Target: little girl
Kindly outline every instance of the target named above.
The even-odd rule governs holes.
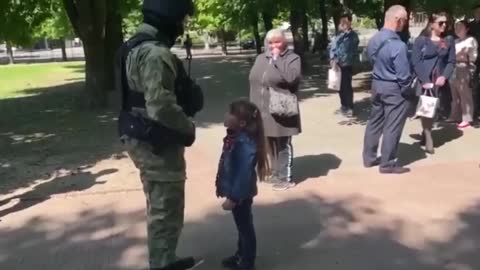
[[[252,102],[241,100],[231,104],[225,120],[225,126],[227,130],[217,176],[216,184],[218,197],[226,198],[222,206],[225,211],[232,211],[234,219],[238,232],[238,248],[236,254],[222,261],[223,267],[236,270],[254,270],[256,255],[256,238],[253,220],[252,209],[253,199],[257,194],[257,175],[261,182],[269,175],[269,167],[262,119],[258,109]]]

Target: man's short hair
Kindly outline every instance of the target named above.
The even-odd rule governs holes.
[[[400,5],[392,5],[385,13],[385,21],[389,21],[395,19],[401,14],[408,14],[405,7]]]
[[[349,22],[352,22],[353,21],[353,17],[351,13],[343,13],[340,17],[340,19],[345,18],[347,18]]]
[[[477,4],[473,6],[473,8],[474,10],[479,9],[480,9],[480,4]]]

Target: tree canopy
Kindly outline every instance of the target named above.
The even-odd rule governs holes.
[[[76,36],[82,39],[87,63],[87,88],[93,100],[102,100],[94,103],[104,104],[105,96],[104,92],[112,88],[113,73],[112,69],[114,53],[125,37],[132,35],[142,20],[141,8],[142,0],[1,0],[0,5],[0,41],[7,42],[7,49],[13,62],[12,46],[28,46],[40,38],[59,39]],[[374,21],[379,28],[382,24],[384,9],[393,4],[402,4],[410,10],[429,12],[444,10],[458,17],[470,15],[477,0],[307,0],[195,0],[196,14],[189,23],[188,30],[193,31],[204,38],[205,44],[208,45],[212,36],[218,37],[226,53],[227,39],[234,33],[241,33],[255,39],[257,52],[261,51],[262,37],[267,31],[285,21],[290,23],[296,50],[300,54],[309,49],[310,29],[321,30],[321,34],[315,34],[316,40],[323,41],[321,46],[315,45],[315,49],[325,48],[328,40],[328,28],[331,22],[337,22],[341,13],[348,11],[360,17],[368,19],[369,25]],[[321,22],[321,27],[316,26]]]

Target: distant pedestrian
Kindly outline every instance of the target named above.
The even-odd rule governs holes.
[[[412,54],[412,62],[419,84],[418,95],[423,95],[428,89],[436,97],[441,99],[449,94],[448,81],[454,72],[456,59],[455,56],[455,42],[453,36],[446,36],[446,32],[448,23],[448,15],[444,12],[431,15],[427,26],[419,37],[415,41]],[[421,117],[421,121],[423,130],[422,135],[422,142],[425,146],[427,153],[434,154],[434,143],[432,133],[434,119]],[[445,105],[440,108],[445,109]]]
[[[476,66],[476,72],[472,75],[474,75],[474,85],[473,94],[474,98],[475,108],[474,118],[477,119],[480,115],[480,85],[479,81],[480,67],[480,57],[477,57]],[[480,45],[480,6],[480,5],[476,5],[473,9],[474,20],[469,24],[469,35],[475,38]],[[479,55],[480,53],[480,46],[479,47]]]
[[[191,60],[193,59],[192,50],[193,44],[192,40],[189,35],[188,33],[184,42],[184,46],[186,50],[186,58],[187,60]]]
[[[299,105],[298,100],[296,96],[299,89],[301,77],[301,61],[300,57],[288,48],[287,40],[282,29],[275,29],[268,32],[266,38],[266,52],[258,56],[252,69],[249,76],[250,84],[250,100],[257,105],[262,115],[265,127],[265,133],[269,143],[270,149],[269,154],[271,162],[272,171],[272,175],[267,182],[273,184],[273,189],[277,191],[281,191],[289,189],[295,186],[292,178],[293,156],[292,136],[300,134],[301,130],[301,123]],[[271,104],[282,104],[286,106],[279,106],[289,114],[283,114],[275,112],[272,113],[272,109],[279,109]],[[281,103],[278,99],[284,99]]]
[[[399,143],[407,117],[408,109],[410,105],[409,99],[414,95],[411,86],[412,79],[407,46],[397,33],[403,30],[408,21],[408,15],[404,6],[396,5],[389,8],[386,13],[384,28],[375,35],[369,42],[367,49],[368,56],[373,65],[372,98],[372,109],[366,130],[364,142],[363,160],[366,167],[372,167],[380,165],[380,173],[389,174],[401,174],[409,172],[409,169],[401,167],[397,162],[397,152]],[[381,153],[381,158],[377,157],[379,142],[383,134],[383,139]]]
[[[341,105],[340,112],[349,117],[353,117],[354,111],[354,94],[352,85],[353,73],[353,67],[355,59],[358,55],[359,38],[357,33],[352,28],[352,14],[345,14],[341,16],[339,26],[339,32],[332,42],[330,50],[330,62],[332,68],[340,68],[341,72],[341,82],[339,96],[340,94]]]
[[[474,105],[473,95],[472,93],[474,81],[473,76],[476,70],[476,62],[478,54],[478,44],[475,38],[467,35],[468,25],[467,21],[461,21],[456,24],[456,34],[459,38],[455,41],[456,45],[456,69],[452,81],[452,109],[450,119],[454,122],[459,123],[458,128],[462,129],[470,127],[473,121]]]
[[[239,270],[254,270],[256,255],[256,238],[252,210],[253,199],[257,194],[257,177],[262,181],[268,177],[269,171],[266,142],[261,114],[258,108],[252,102],[240,100],[231,104],[225,120],[225,125],[227,129],[227,134],[225,138],[216,181],[217,197],[226,198],[222,206],[225,211],[231,211],[238,231],[238,244],[236,253],[231,257],[223,260],[222,264],[225,268]]]

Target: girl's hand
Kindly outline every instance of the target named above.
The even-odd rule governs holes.
[[[236,204],[232,201],[230,199],[226,199],[222,205],[223,210],[227,211],[231,211],[235,208]]]
[[[440,76],[439,79],[438,77],[435,83],[436,86],[443,87],[446,83],[446,78],[444,76]]]

